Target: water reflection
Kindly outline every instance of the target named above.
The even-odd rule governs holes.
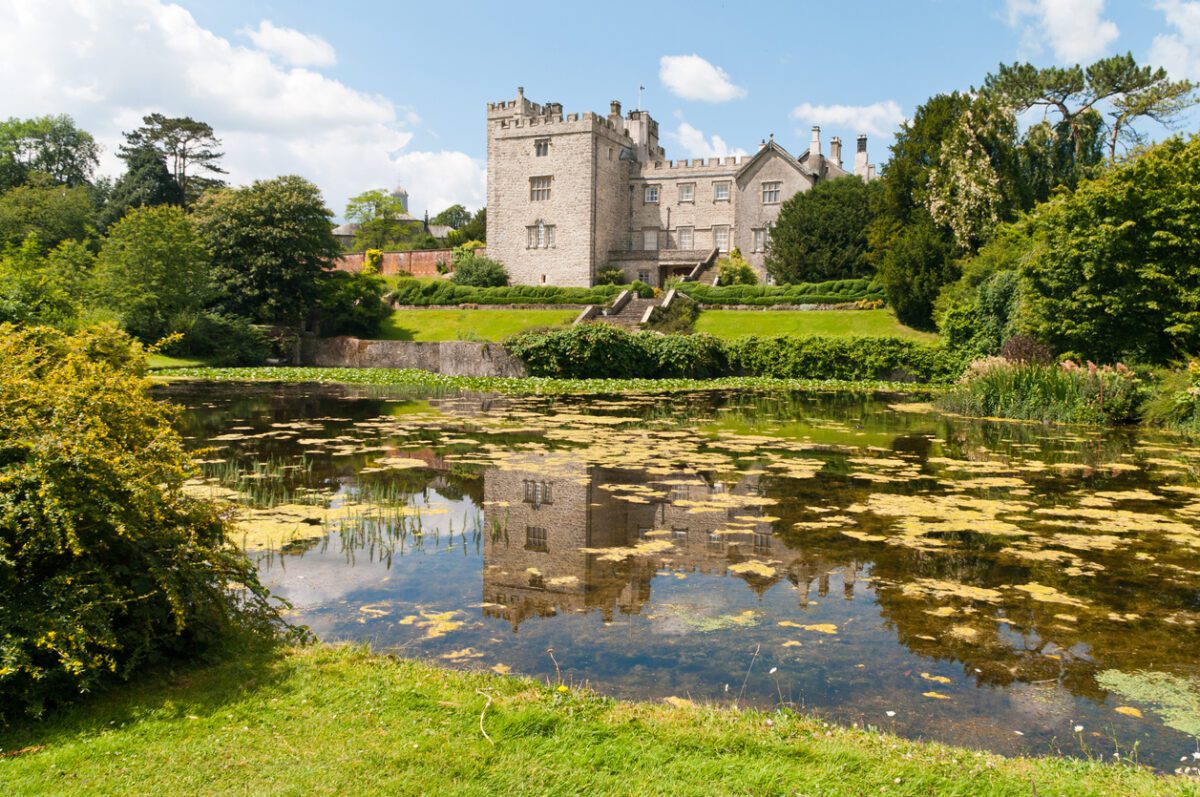
[[[1003,750],[1080,754],[1139,746],[1141,758],[1166,768],[1194,747],[1187,700],[1200,707],[1200,576],[1195,559],[1200,498],[1195,476],[1200,452],[1173,439],[955,419],[888,407],[889,400],[857,396],[700,394],[569,400],[402,394],[372,388],[174,387],[168,392],[189,407],[180,422],[195,442],[219,447],[205,456],[208,479],[288,529],[289,543],[253,549],[266,579],[324,639],[360,639],[458,665],[552,675],[551,647],[566,676],[618,695],[729,700],[746,678],[745,699],[770,706],[781,702],[906,733]]]

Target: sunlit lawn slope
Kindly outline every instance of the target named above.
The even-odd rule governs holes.
[[[898,739],[879,732],[840,728],[794,715],[617,702],[520,679],[457,672],[351,649],[318,646],[306,649],[233,655],[218,665],[163,676],[116,689],[49,721],[0,731],[0,780],[7,794],[166,795],[629,795],[1014,795],[1196,795],[1196,785],[1127,767],[1059,759],[1014,759]]]
[[[766,336],[817,335],[842,337],[849,336],[872,337],[890,336],[922,340],[934,340],[937,336],[902,325],[889,309],[872,310],[767,311],[738,310],[702,310],[696,324],[696,330],[727,339],[751,335]]]
[[[514,309],[399,309],[385,323],[380,335],[380,339],[397,340],[438,341],[462,339],[493,341],[500,341],[516,333],[535,328],[567,326],[580,310]]]

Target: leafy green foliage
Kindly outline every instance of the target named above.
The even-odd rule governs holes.
[[[1143,420],[1149,423],[1195,434],[1200,431],[1200,363],[1192,359],[1184,368],[1164,373],[1153,385],[1141,408]]]
[[[388,300],[399,306],[425,306],[475,304],[489,305],[506,304],[607,304],[622,290],[624,286],[598,286],[591,288],[568,288],[553,286],[513,286],[480,288],[458,284],[449,280],[427,280],[405,278],[397,280]]]
[[[94,210],[91,192],[85,187],[70,187],[54,184],[43,176],[37,175],[27,183],[16,187],[0,195],[0,245],[18,245],[34,235],[45,252],[65,240],[84,240],[91,235]]]
[[[880,182],[865,183],[858,177],[849,176],[818,183],[810,190],[797,193],[783,203],[771,232],[766,261],[766,268],[778,284],[814,282],[869,276],[874,270],[867,258],[867,230],[873,217],[871,196],[883,190]]]
[[[268,629],[275,618],[250,560],[226,542],[224,523],[212,507],[186,497],[182,484],[192,470],[182,439],[172,427],[170,406],[149,396],[141,350],[128,338],[103,327],[72,338],[47,328],[0,327],[0,629],[0,721],[41,711],[50,703],[68,700],[114,676],[126,677],[138,667],[170,656],[194,656],[210,649],[233,629]]]
[[[395,251],[400,245],[411,241],[420,229],[418,223],[407,217],[403,201],[398,197],[381,189],[373,189],[351,198],[346,206],[344,214],[348,221],[359,225],[354,235],[353,248],[360,251],[372,248]]]
[[[242,366],[259,365],[267,361],[273,352],[272,341],[261,331],[243,318],[224,316],[212,311],[204,311],[197,313],[181,313],[173,319],[173,332],[179,332],[181,337],[168,343],[163,350],[165,354],[176,356],[195,356],[202,357],[215,366]]]
[[[728,256],[719,259],[717,263],[718,277],[716,283],[720,286],[745,285],[755,285],[758,281],[752,266],[744,258],[739,250],[734,248]]]
[[[45,175],[51,182],[72,187],[84,186],[90,181],[98,163],[99,147],[92,135],[78,128],[69,115],[39,117],[25,120],[12,118],[0,123],[0,192],[22,185],[35,174]]]
[[[216,306],[222,313],[270,323],[299,324],[318,299],[321,276],[340,251],[330,223],[332,214],[326,207],[316,186],[297,176],[287,176],[256,182],[247,187],[209,192],[197,203],[194,212],[200,234],[212,257],[214,282],[221,293]]]
[[[197,313],[213,293],[208,256],[192,221],[179,207],[163,205],[134,209],[112,227],[100,250],[95,271],[97,294],[101,303],[118,314],[122,328],[143,342],[152,343],[175,331],[174,323],[177,315]]]
[[[153,113],[143,117],[143,125],[135,130],[124,134],[126,142],[120,149],[120,154],[131,166],[139,151],[150,149],[165,163],[178,188],[185,205],[191,205],[206,191],[224,186],[224,182],[215,176],[227,173],[218,165],[223,153],[216,150],[222,144],[209,124],[186,117],[168,117],[160,113]]]
[[[152,146],[143,146],[126,151],[122,156],[128,166],[126,172],[113,186],[106,199],[101,216],[102,226],[108,227],[120,219],[132,208],[163,205],[184,205],[184,194],[167,168],[161,154]]]
[[[477,249],[484,248],[485,244],[480,240],[467,240],[453,247],[451,254],[451,263],[456,267],[461,263],[470,258],[474,257]]]
[[[1004,343],[1024,330],[1019,272],[1022,260],[1028,255],[1031,245],[1027,225],[1010,225],[1003,230],[975,256],[961,263],[962,276],[955,282],[944,287],[936,300],[934,313],[938,327],[947,345],[974,357],[999,354]]]
[[[363,266],[362,273],[369,275],[377,275],[380,273],[383,259],[383,254],[382,250],[376,249],[369,249],[364,252]]]
[[[595,280],[596,285],[623,285],[626,281],[626,276],[622,268],[609,266],[597,270]]]
[[[490,287],[502,287],[508,284],[508,274],[504,267],[499,262],[483,256],[471,254],[460,258],[455,262],[455,270],[450,279],[456,284],[464,286],[485,288]]]
[[[1195,232],[1200,226],[1200,137],[1172,139],[1147,151],[1143,156],[1039,207],[1031,219],[1035,244],[1021,271],[1029,287],[1031,331],[1057,349],[1100,361],[1123,359],[1164,364],[1200,350],[1200,241]]]
[[[326,275],[322,282],[317,311],[320,321],[320,331],[323,336],[350,335],[362,338],[375,338],[379,336],[381,326],[391,313],[391,307],[383,301],[387,283],[376,274],[333,271]]]
[[[73,242],[66,242],[47,254],[43,252],[35,237],[31,236],[18,247],[11,247],[0,256],[0,323],[41,324],[64,328],[73,326],[80,314],[83,299],[81,286],[88,280],[92,257],[83,245]]]
[[[962,372],[962,359],[940,346],[895,338],[749,337],[724,342],[710,335],[663,335],[652,332],[630,332],[608,324],[593,323],[556,331],[523,333],[506,342],[507,347],[524,362],[533,376],[564,378],[623,378],[710,377],[741,375],[786,379],[887,380],[894,381],[949,381]]]
[[[430,220],[432,224],[448,226],[455,230],[459,230],[471,222],[472,215],[462,204],[455,204],[444,210],[439,213]]]
[[[1122,365],[1098,367],[1090,363],[1082,367],[1069,360],[1061,364],[1049,364],[1013,362],[1001,357],[991,357],[973,362],[958,384],[938,400],[939,406],[960,414],[983,417],[1000,417],[1047,422],[1083,423],[1122,423],[1135,421],[1142,394],[1142,384],[1133,372]]]
[[[942,287],[959,276],[957,267],[951,258],[951,243],[929,221],[923,221],[898,230],[878,264],[878,275],[888,301],[901,322],[920,329],[928,329],[933,326],[932,317],[933,305]]]
[[[881,287],[872,280],[861,278],[813,283],[799,283],[783,285],[753,285],[715,286],[692,282],[682,282],[676,285],[676,289],[703,305],[747,305],[838,304],[883,298]]]
[[[639,298],[646,299],[654,297],[654,288],[648,284],[640,280],[636,280],[628,285],[628,289]]]
[[[801,337],[741,337],[725,343],[731,373],[777,378],[942,382],[955,379],[963,369],[962,357],[940,345],[890,337],[836,337],[805,336]]]
[[[588,323],[561,330],[522,333],[505,342],[510,351],[524,362],[532,375],[561,378],[650,378],[681,377],[702,378],[720,375],[727,370],[723,347],[718,339],[704,335],[661,335],[651,332],[632,332],[604,323]]]

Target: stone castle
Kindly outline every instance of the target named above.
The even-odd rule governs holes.
[[[770,231],[783,201],[821,181],[854,174],[867,181],[875,177],[868,159],[865,134],[858,137],[853,173],[843,168],[841,140],[833,137],[828,156],[821,152],[820,128],[813,127],[810,149],[796,158],[772,139],[763,141],[755,155],[669,161],[659,141],[659,125],[646,110],[635,110],[622,117],[620,102],[612,101],[609,115],[564,113],[561,103],[534,104],[519,87],[516,99],[487,104],[487,254],[505,264],[513,284],[571,286],[592,286],[599,270],[612,267],[623,270],[627,281],[639,280],[658,287],[670,276],[697,275],[723,254],[737,247],[762,278]]]

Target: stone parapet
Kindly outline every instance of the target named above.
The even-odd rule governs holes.
[[[301,347],[301,364],[309,366],[326,367],[419,369],[452,376],[483,377],[522,377],[527,375],[525,365],[500,344],[465,341],[441,341],[433,342],[362,340],[352,337],[310,338],[303,339]]]

